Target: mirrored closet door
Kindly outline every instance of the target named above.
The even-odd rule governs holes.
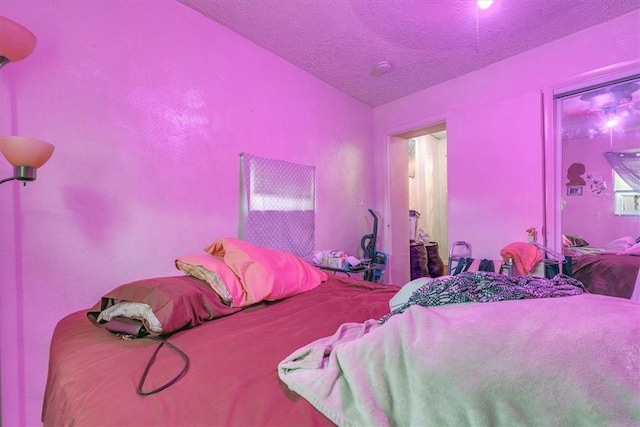
[[[561,229],[564,244],[601,247],[617,239],[629,236],[640,238],[640,75],[633,75],[625,78],[557,96],[558,132],[561,137]]]

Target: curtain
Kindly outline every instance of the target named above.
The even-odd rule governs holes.
[[[241,198],[240,221],[240,238],[255,244],[286,251],[302,257],[313,253],[315,244],[314,236],[315,226],[315,167],[297,164],[281,160],[269,159],[243,153],[239,156],[241,160]]]
[[[448,244],[447,217],[447,186],[446,139],[440,140],[430,135],[426,135],[415,138],[415,178],[409,180],[409,208],[420,213],[418,228],[423,228],[427,233],[431,241],[439,243],[441,247],[447,248]]]
[[[619,176],[626,183],[635,191],[640,191],[640,151],[634,152],[607,152],[603,153],[604,157]]]

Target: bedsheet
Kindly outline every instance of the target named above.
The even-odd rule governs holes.
[[[307,399],[335,423],[341,426],[606,426],[640,426],[640,303],[599,295],[583,294],[565,297],[478,303],[467,303],[427,308],[415,305],[381,325],[373,321],[344,324],[333,335],[301,348],[282,361],[279,366],[280,378],[292,389]]]
[[[235,426],[281,426],[290,425],[321,426],[333,424],[305,400],[289,390],[278,378],[277,363],[294,350],[319,338],[333,333],[340,324],[347,322],[360,322],[379,317],[389,312],[389,300],[400,288],[330,275],[328,281],[313,290],[275,302],[266,302],[174,334],[168,340],[190,356],[190,368],[186,375],[174,385],[159,393],[144,397],[137,395],[136,388],[148,360],[157,346],[156,342],[146,339],[123,341],[113,334],[92,324],[83,311],[68,315],[57,324],[51,341],[49,369],[42,414],[44,426]],[[179,372],[183,361],[176,355],[162,348],[146,381],[145,390],[156,388]]]

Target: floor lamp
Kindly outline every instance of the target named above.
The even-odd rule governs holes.
[[[49,159],[53,152],[54,146],[46,142],[30,138],[15,136],[0,137],[0,150],[8,161],[14,166],[14,176],[0,180],[0,184],[13,180],[19,180],[25,182],[36,180],[36,170],[40,167]],[[0,16],[0,68],[11,62],[19,61],[29,56],[35,48],[36,38],[33,33],[21,25],[5,17]]]
[[[36,179],[36,170],[49,160],[54,150],[54,146],[50,143],[30,138],[15,136],[1,136],[0,141],[0,150],[9,163],[14,166],[13,176],[0,180],[0,184],[14,180],[21,181],[25,184]],[[0,69],[11,62],[19,61],[29,56],[34,50],[36,43],[36,38],[33,33],[21,25],[5,17],[0,16]],[[5,415],[0,396],[0,426],[5,420]],[[18,418],[23,418],[19,413]]]
[[[54,146],[50,143],[30,138],[15,136],[2,136],[0,139],[0,150],[8,162],[12,164],[14,168],[14,172],[13,176],[0,180],[0,184],[13,180],[23,181],[25,185],[29,181],[35,180],[37,169],[43,165],[51,156],[54,150]]]

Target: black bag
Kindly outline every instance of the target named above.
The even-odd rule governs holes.
[[[572,261],[571,257],[565,257],[564,261],[548,260],[543,260],[544,264],[544,268],[545,278],[550,279],[561,273],[568,276],[572,277]]]
[[[119,316],[117,316],[112,318],[105,324],[105,328],[111,332],[119,334],[128,335],[139,338],[149,335],[149,333],[144,326],[144,324],[140,320]]]

